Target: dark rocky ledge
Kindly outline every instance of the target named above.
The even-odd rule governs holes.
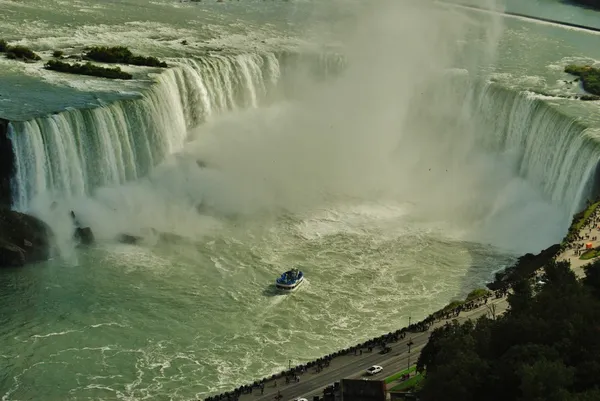
[[[22,266],[28,263],[32,263],[46,260],[50,257],[52,234],[51,229],[42,221],[35,217],[14,211],[6,207],[0,207],[0,268]]]

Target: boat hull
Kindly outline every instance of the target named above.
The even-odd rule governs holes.
[[[304,281],[304,277],[302,276],[297,280],[293,283],[287,284],[276,282],[276,287],[281,290],[286,291],[290,291],[294,290],[300,286]]]

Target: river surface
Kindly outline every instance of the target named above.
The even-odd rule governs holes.
[[[571,216],[591,190],[598,153],[599,104],[550,96],[584,93],[562,69],[569,63],[598,63],[598,34],[459,8],[431,8],[408,1],[367,5],[356,2],[267,1],[183,2],[162,0],[90,1],[35,0],[24,2],[0,0],[2,37],[31,47],[47,59],[56,48],[75,55],[86,46],[121,44],[167,60],[174,68],[167,71],[125,66],[136,78],[126,82],[50,73],[41,66],[0,59],[0,116],[13,121],[11,134],[19,157],[15,185],[20,207],[47,220],[57,234],[57,255],[46,263],[0,272],[0,394],[3,400],[186,400],[218,393],[306,361],[414,322],[487,282],[519,254],[538,251],[561,240]],[[600,13],[551,0],[507,3],[506,10],[598,27]],[[330,54],[344,54],[346,70],[319,80],[299,68],[283,54],[310,54],[310,65],[323,72]],[[282,295],[272,290],[275,277],[293,266],[304,270],[308,281],[294,294]],[[70,209],[97,234],[97,245],[78,249],[71,239]],[[118,244],[113,238],[121,231],[144,237],[138,245]]]

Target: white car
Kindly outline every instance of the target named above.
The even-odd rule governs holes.
[[[309,401],[305,398],[298,398],[293,401]]]
[[[373,365],[366,370],[366,373],[369,375],[374,375],[381,372],[383,369],[384,368],[378,365]]]

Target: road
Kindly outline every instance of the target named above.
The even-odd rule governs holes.
[[[410,363],[414,364],[418,359],[421,350],[426,344],[433,329],[443,325],[447,321],[443,321],[433,325],[428,331],[419,333],[408,333],[406,338],[395,343],[388,344],[393,350],[385,355],[379,354],[376,350],[371,353],[363,351],[363,355],[345,355],[336,357],[331,361],[330,366],[317,373],[312,369],[300,376],[300,381],[296,383],[286,384],[284,379],[279,379],[275,387],[275,380],[266,381],[263,395],[259,390],[255,389],[252,394],[242,394],[239,401],[274,401],[279,390],[283,401],[293,400],[300,397],[310,399],[315,395],[321,395],[324,388],[343,378],[360,378],[364,376],[365,369],[373,365],[381,365],[384,371],[372,377],[373,380],[383,380],[384,378],[408,367],[408,360],[409,356],[407,344],[410,338],[413,343],[410,354]],[[489,298],[488,305],[466,312],[462,312],[457,321],[464,321],[470,318],[476,318],[490,313],[491,305],[495,305],[497,315],[503,314],[507,307],[506,298],[494,299]]]

